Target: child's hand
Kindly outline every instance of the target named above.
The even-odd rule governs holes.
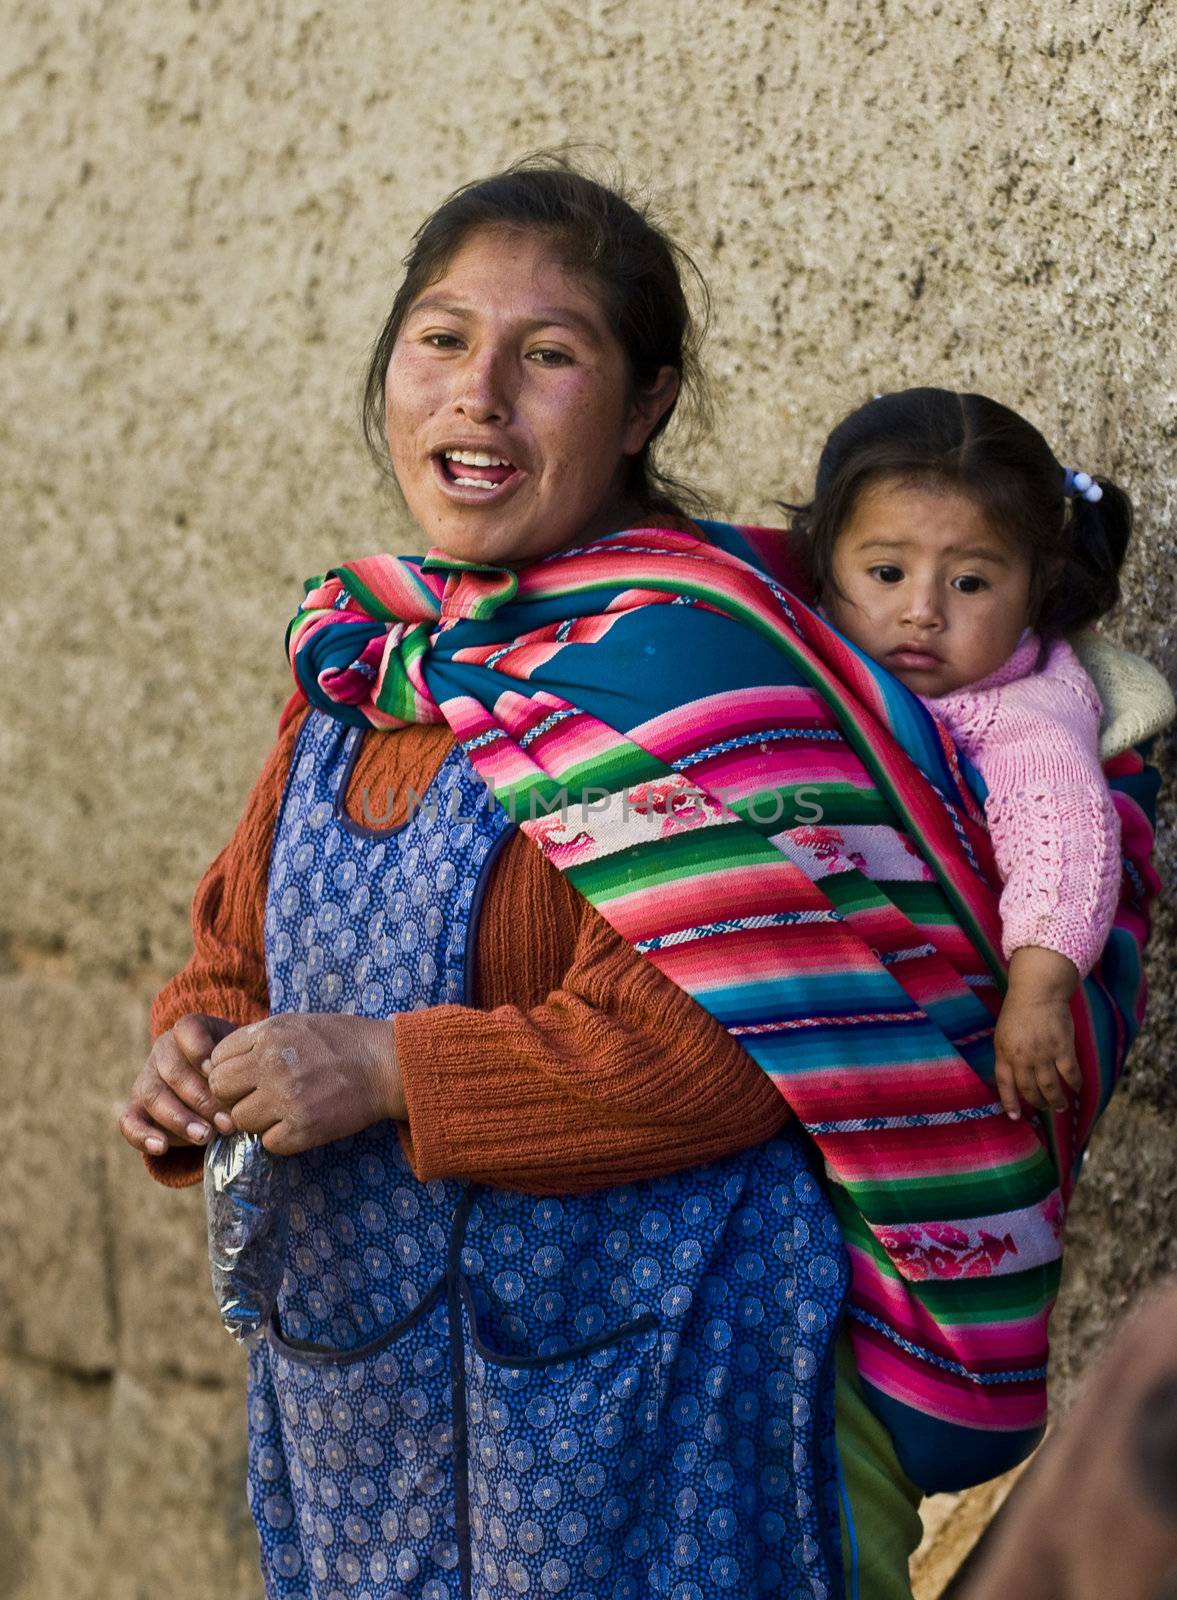
[[[1064,1081],[1077,1093],[1081,1086],[1069,1001],[1058,998],[1025,998],[1011,990],[1002,1006],[995,1032],[996,1066],[996,1086],[1003,1107],[1010,1118],[1016,1120],[1021,1116],[1019,1097],[1034,1108],[1061,1111],[1068,1107],[1063,1085]]]
[[[1065,1081],[1077,1094],[1082,1082],[1075,1050],[1070,1000],[1081,978],[1078,969],[1067,957],[1052,949],[1030,945],[1014,951],[1009,964],[1009,986],[995,1029],[996,1084],[1001,1103],[1010,1119],[1017,1120],[1022,1115],[1018,1097],[1039,1110],[1064,1111],[1068,1103],[1061,1083]]]

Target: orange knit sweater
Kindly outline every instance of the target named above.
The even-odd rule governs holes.
[[[759,1144],[788,1120],[786,1104],[759,1067],[713,1018],[627,945],[522,834],[511,837],[492,868],[475,937],[476,1006],[444,1005],[398,1015],[394,1033],[409,1115],[404,1142],[418,1179],[453,1178],[540,1193],[570,1193],[689,1168]],[[187,966],[160,991],[151,1010],[153,1038],[190,1010],[245,1023],[268,1015],[263,926],[270,847],[301,717],[278,737],[232,838],[203,876],[192,905],[194,952]],[[350,818],[365,823],[364,809],[390,827],[404,821],[406,788],[423,794],[451,748],[452,734],[442,725],[414,725],[393,733],[369,733],[362,745],[344,805]],[[146,1163],[159,1182],[179,1187],[199,1180],[202,1150],[180,1146]],[[385,819],[387,794],[397,801]]]

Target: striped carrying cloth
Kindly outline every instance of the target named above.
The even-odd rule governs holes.
[[[723,1024],[772,1078],[821,1152],[852,1261],[849,1332],[866,1395],[893,1435],[904,1470],[928,1493],[983,1480],[1024,1458],[1045,1422],[1047,1320],[1058,1286],[1064,1213],[1093,1124],[1109,1097],[1144,1012],[1142,954],[1158,880],[1150,864],[1156,773],[1132,750],[1106,766],[1121,818],[1125,874],[1119,911],[1104,957],[1073,1003],[1084,1089],[1069,1114],[1009,1122],[993,1092],[993,1027],[1004,986],[996,874],[975,775],[919,700],[796,597],[801,585],[780,532],[704,523],[697,532],[638,528],[555,554],[516,572],[430,557],[358,559],[311,581],[286,639],[298,687],[287,714],[306,700],[346,722],[389,730],[413,721],[447,722],[497,801],[626,940]]]

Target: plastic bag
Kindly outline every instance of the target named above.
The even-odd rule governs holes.
[[[282,1281],[289,1224],[286,1175],[283,1158],[271,1155],[257,1134],[238,1132],[214,1138],[206,1149],[203,1183],[207,1217],[209,1257],[213,1288],[224,1327],[243,1344],[266,1325],[275,1306]]]

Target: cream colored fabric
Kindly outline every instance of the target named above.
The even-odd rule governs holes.
[[[1107,760],[1167,728],[1177,715],[1173,691],[1163,675],[1146,659],[1124,649],[1091,629],[1073,636],[1070,642],[1082,665],[1093,681],[1104,709],[1100,724],[1099,755],[1101,760]]]

